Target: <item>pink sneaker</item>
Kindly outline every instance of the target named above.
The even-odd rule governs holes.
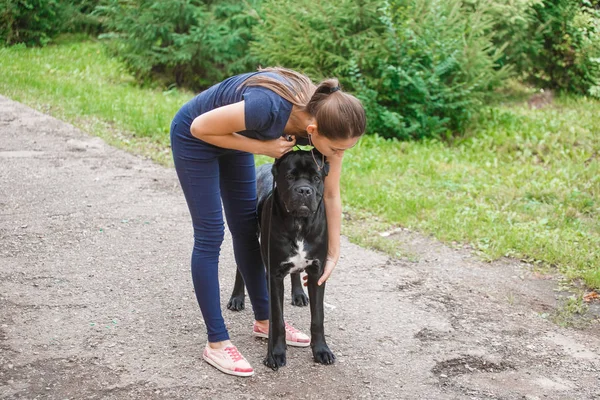
[[[235,346],[230,346],[220,349],[212,349],[207,342],[207,344],[203,353],[203,359],[208,363],[224,373],[236,376],[246,377],[254,375],[254,370],[243,356],[239,352]]]
[[[310,344],[310,338],[305,334],[301,332],[287,323],[285,323],[286,335],[286,344],[296,347],[308,347]],[[263,338],[268,338],[268,331],[262,330],[254,321],[253,332],[253,336]]]

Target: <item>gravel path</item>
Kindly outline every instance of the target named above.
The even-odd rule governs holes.
[[[586,330],[562,329],[543,317],[555,308],[556,277],[537,275],[516,261],[504,260],[490,264],[481,262],[467,250],[452,249],[418,234],[402,231],[390,236],[415,256],[398,260],[342,241],[343,258],[329,283],[326,295],[326,333],[338,361],[333,367],[313,364],[310,349],[288,348],[288,365],[275,373],[262,365],[267,342],[251,337],[252,312],[224,312],[233,339],[258,372],[248,379],[227,377],[200,360],[206,332],[194,297],[188,263],[192,244],[192,230],[187,210],[174,171],[116,149],[57,120],[0,96],[0,399],[269,399],[273,398],[344,399],[367,398],[420,399],[600,399],[600,330],[596,321]],[[222,304],[226,302],[236,272],[229,236],[225,239],[221,259]],[[286,307],[289,321],[308,332],[310,318],[308,308]]]

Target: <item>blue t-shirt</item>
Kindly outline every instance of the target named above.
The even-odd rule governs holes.
[[[234,76],[214,85],[197,95],[182,108],[184,118],[190,125],[194,118],[204,113],[220,107],[245,100],[245,119],[246,131],[236,132],[252,139],[267,140],[275,139],[283,135],[284,128],[290,116],[293,104],[271,90],[260,86],[246,86],[239,88],[244,81],[254,75],[263,74],[285,82],[285,78],[273,72],[255,72]]]

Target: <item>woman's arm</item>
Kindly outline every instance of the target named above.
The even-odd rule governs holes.
[[[240,102],[214,109],[195,118],[191,125],[190,130],[193,136],[218,147],[243,151],[255,154],[262,154],[275,158],[279,158],[292,149],[295,144],[295,140],[289,141],[282,137],[277,139],[264,141],[248,138],[235,132],[246,130],[245,119],[245,101]]]
[[[342,208],[340,193],[340,180],[342,167],[343,153],[328,157],[329,167],[329,173],[325,180],[324,200],[328,229],[328,253],[326,263],[323,274],[317,283],[320,285],[328,279],[336,265],[340,255],[340,247]]]

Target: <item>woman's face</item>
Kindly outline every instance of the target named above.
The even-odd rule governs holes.
[[[314,147],[322,154],[327,157],[337,156],[342,157],[345,150],[352,148],[359,141],[359,137],[344,139],[339,139],[331,140],[319,134],[316,125],[309,125],[307,131],[310,135],[310,139]]]

